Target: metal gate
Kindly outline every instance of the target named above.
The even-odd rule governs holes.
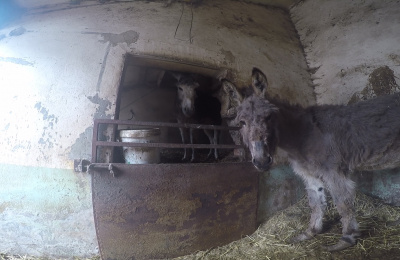
[[[223,245],[252,233],[256,228],[256,220],[258,189],[258,174],[251,163],[229,162],[225,163],[147,164],[94,163],[89,166],[92,176],[92,192],[96,231],[102,259],[155,259],[175,257],[210,248]],[[110,142],[98,141],[98,124],[119,124],[124,123],[144,125],[159,125],[158,123],[106,120],[96,120],[94,129],[93,152],[96,157],[98,146],[141,146],[177,148],[187,147],[183,144],[136,144],[115,142],[115,139]],[[232,145],[218,145],[224,149],[230,149],[239,147]],[[197,144],[196,147],[207,148],[211,146]],[[171,127],[178,127],[178,124],[167,124]],[[184,127],[196,127],[191,124]]]

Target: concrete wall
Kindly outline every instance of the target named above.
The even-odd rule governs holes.
[[[400,24],[400,2],[395,0],[391,1],[361,0],[351,1],[341,0],[329,1],[307,0],[299,3],[291,9],[291,16],[301,39],[315,87],[316,100],[318,104],[347,104],[354,93],[362,91],[367,85],[369,75],[376,69],[383,66],[388,66],[398,78],[400,74]]]
[[[163,3],[142,1],[100,4],[96,2],[86,1],[74,5],[58,4],[28,10],[20,19],[0,29],[0,85],[3,89],[1,106],[0,129],[2,136],[0,143],[0,220],[1,252],[57,257],[88,256],[98,254],[92,213],[90,175],[73,173],[73,159],[90,159],[93,118],[114,118],[117,94],[126,53],[157,56],[202,64],[213,67],[231,69],[238,85],[249,83],[249,76],[253,65],[258,67],[268,74],[272,94],[306,105],[315,103],[305,60],[294,28],[286,11],[235,1],[217,1],[206,1],[192,11],[189,6],[176,3],[166,8]]]
[[[389,94],[400,90],[399,84],[400,72],[400,2],[387,0],[383,1],[365,0],[348,1],[344,0],[331,1],[327,0],[307,0],[299,3],[291,9],[291,16],[301,39],[315,88],[316,100],[318,104],[344,104],[370,98],[382,94]],[[381,198],[386,202],[395,205],[400,205],[400,193],[399,184],[400,178],[399,169],[385,171],[356,173],[353,177],[362,191],[370,195]]]

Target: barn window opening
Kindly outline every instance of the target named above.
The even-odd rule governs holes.
[[[154,148],[146,147],[142,148],[122,147],[106,148],[102,147],[94,151],[97,157],[95,162],[131,163],[129,164],[141,163],[142,157],[149,157],[149,163],[185,163],[189,162],[202,163],[233,161],[242,160],[235,155],[235,149],[239,149],[232,139],[226,123],[221,117],[220,113],[221,105],[219,100],[216,96],[221,86],[216,77],[219,73],[218,69],[162,59],[158,58],[128,55],[126,58],[119,88],[115,117],[120,123],[115,125],[111,131],[100,129],[96,136],[100,141],[102,133],[107,132],[112,133],[107,137],[103,136],[103,140],[122,142],[127,142],[128,138],[132,137],[133,142],[156,143],[165,144]],[[127,159],[127,153],[131,151],[140,151],[156,151],[156,154],[141,152],[140,158],[136,157],[132,159]],[[195,108],[193,113],[186,113],[186,108],[182,109],[182,94],[189,105]],[[198,125],[195,127],[177,127],[173,124]],[[215,126],[219,129],[204,129],[204,125]],[[136,135],[147,136],[142,140],[136,140]],[[195,91],[195,97],[190,96],[187,91]],[[149,122],[151,125],[141,125],[140,122]],[[217,150],[209,146],[218,145]],[[127,122],[132,124],[119,124],[122,122]],[[135,125],[138,121],[140,125]]]

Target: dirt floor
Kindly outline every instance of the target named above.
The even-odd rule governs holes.
[[[356,199],[357,220],[360,226],[361,236],[355,246],[338,252],[327,252],[322,246],[335,244],[341,238],[341,229],[340,218],[333,205],[329,204],[324,223],[325,229],[323,233],[310,240],[294,245],[287,242],[290,238],[307,227],[310,212],[306,197],[294,205],[278,213],[258,228],[256,232],[242,239],[221,247],[215,248],[176,258],[174,260],[206,260],[229,259],[234,260],[267,259],[287,260],[291,259],[308,260],[317,260],[321,259],[334,260],[393,260],[400,259],[400,207],[394,207],[383,204],[381,201],[359,193]],[[51,260],[45,257],[13,256],[0,253],[0,260],[15,260],[19,259],[34,260]],[[76,260],[100,260],[99,255],[91,258],[69,258]]]

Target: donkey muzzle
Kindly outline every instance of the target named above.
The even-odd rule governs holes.
[[[183,114],[187,117],[189,118],[193,116],[195,113],[195,108],[193,107],[183,107],[182,110]]]
[[[265,148],[265,144],[261,141],[257,141],[253,143],[252,160],[253,165],[259,170],[268,170],[271,165],[273,161],[273,158]]]
[[[263,171],[267,170],[269,169],[271,165],[273,160],[271,156],[268,156],[262,160],[253,159],[252,162],[253,164],[258,170]]]

